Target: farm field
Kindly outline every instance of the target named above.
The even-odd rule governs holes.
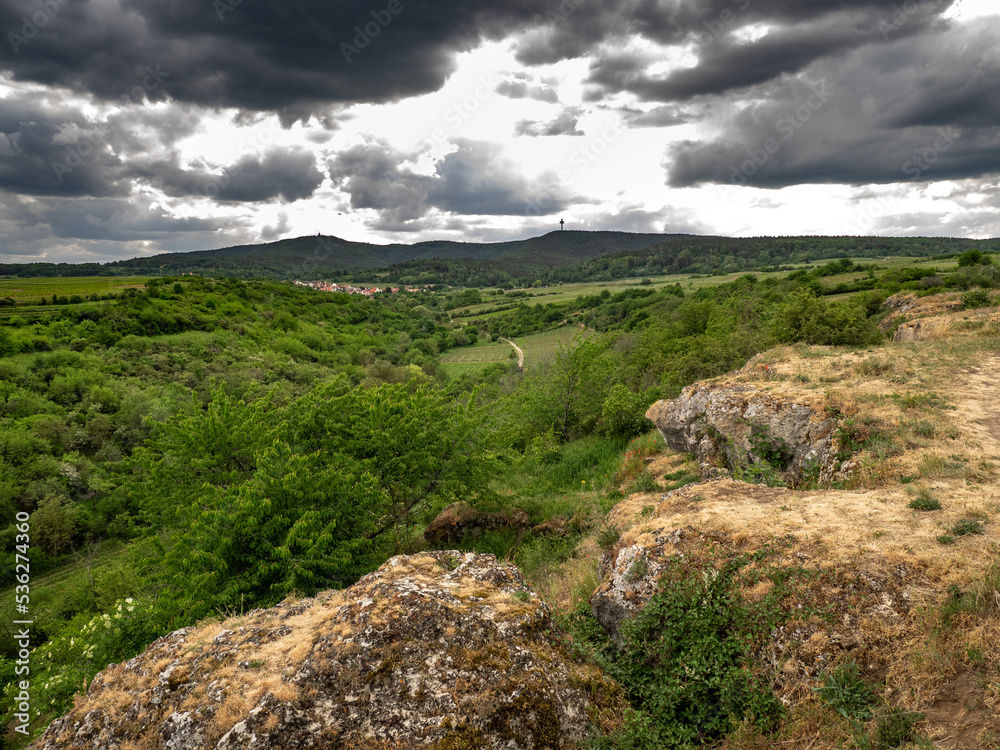
[[[7,297],[20,304],[38,303],[42,299],[51,300],[52,295],[68,298],[77,295],[85,299],[91,295],[103,295],[118,293],[127,288],[141,288],[146,284],[147,277],[99,277],[41,278],[22,279],[18,278],[0,279],[0,298]]]
[[[749,271],[717,276],[678,274],[650,277],[650,284],[642,285],[640,279],[631,278],[607,281],[573,283],[539,289],[529,288],[511,291],[526,292],[529,296],[523,297],[495,296],[480,304],[455,309],[452,313],[474,313],[465,321],[474,322],[475,313],[503,305],[521,303],[532,305],[565,302],[581,296],[597,294],[606,289],[612,294],[642,286],[653,290],[679,283],[686,292],[714,286],[733,281],[741,276],[752,275],[761,279],[788,276],[789,271],[771,272]],[[925,268],[931,266],[944,271],[953,270],[957,265],[957,259],[942,260],[924,259],[899,256],[881,258],[852,258],[855,262],[872,266],[878,271],[901,267]],[[824,286],[831,287],[866,276],[865,272],[852,272],[822,279]],[[812,269],[838,259],[832,258],[799,264],[790,264],[796,268]],[[496,290],[483,290],[488,293]]]
[[[444,370],[450,375],[459,375],[463,373],[473,373],[491,363],[499,363],[509,361],[514,350],[508,343],[495,341],[488,343],[481,343],[471,346],[453,349],[440,356],[439,360]],[[512,339],[524,350],[526,368],[551,359],[561,346],[566,346],[579,336],[585,337],[593,334],[577,326],[564,326],[557,329]]]

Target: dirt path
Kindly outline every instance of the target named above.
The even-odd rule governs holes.
[[[955,390],[955,402],[963,421],[983,445],[983,452],[990,458],[1000,458],[1000,401],[997,396],[1000,391],[1000,357],[986,357],[976,366],[969,368]]]
[[[522,349],[515,343],[511,340],[503,338],[500,338],[500,341],[503,341],[509,344],[514,348],[518,355],[518,364],[519,368],[523,369],[524,363],[524,353]]]

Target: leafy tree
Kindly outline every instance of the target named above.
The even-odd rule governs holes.
[[[992,258],[976,248],[970,248],[958,256],[958,267],[964,267],[982,265],[988,265],[992,264]]]
[[[648,405],[641,395],[633,393],[620,383],[612,386],[602,405],[601,414],[601,428],[609,435],[626,439],[630,439],[649,430],[650,423],[645,417],[645,410]]]
[[[355,461],[375,478],[389,500],[381,510],[375,536],[411,521],[417,514],[430,515],[452,500],[488,492],[487,485],[499,468],[493,438],[484,427],[482,410],[473,406],[472,398],[463,403],[416,381],[353,390],[343,378],[318,388],[295,404],[285,421],[287,439],[301,451],[320,451],[327,455],[343,455]]]
[[[778,312],[776,330],[779,339],[786,342],[799,341],[812,344],[829,345],[869,345],[881,341],[882,337],[879,331],[866,317],[863,309],[856,306],[817,298],[807,291],[799,291],[793,293],[788,303]]]
[[[297,456],[288,445],[278,440],[256,457],[257,470],[249,481],[224,489],[212,488],[201,495],[198,515],[177,534],[163,562],[183,621],[196,619],[219,607],[235,608],[269,606],[292,593],[312,594],[322,587],[347,585],[372,565],[367,555],[372,549],[371,535],[380,511],[387,502],[386,492],[361,464],[341,455],[328,456],[319,451]]]
[[[47,554],[56,555],[72,549],[80,514],[78,506],[63,497],[56,495],[48,495],[41,502],[30,518],[33,539]]]

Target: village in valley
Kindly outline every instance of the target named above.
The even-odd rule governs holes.
[[[376,286],[370,287],[357,287],[347,284],[340,284],[324,281],[301,281],[297,280],[293,282],[295,285],[326,292],[341,292],[366,296],[371,296],[375,294],[388,293],[396,294],[402,292],[418,292],[422,290],[415,287],[388,287],[384,289]]]

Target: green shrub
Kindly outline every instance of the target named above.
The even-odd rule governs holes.
[[[906,711],[898,708],[894,708],[878,716],[875,732],[875,740],[877,748],[894,748],[915,740],[914,725],[926,716],[921,713]]]
[[[973,289],[962,294],[961,299],[962,305],[964,309],[972,309],[990,306],[992,304],[988,292],[983,289]]]
[[[915,498],[909,503],[909,507],[914,510],[927,511],[940,510],[942,506],[940,502],[934,497],[927,488],[920,488]]]
[[[647,493],[653,493],[661,491],[663,489],[654,477],[646,471],[643,471],[630,483],[626,490],[626,494]]]
[[[956,522],[949,531],[953,535],[957,537],[967,535],[984,534],[984,527],[982,522],[978,520],[970,518],[964,518]]]
[[[650,423],[645,417],[645,412],[649,404],[641,395],[633,393],[623,385],[617,383],[609,390],[601,408],[600,429],[607,434],[621,438],[630,439],[647,431]]]
[[[879,698],[876,688],[862,677],[857,663],[852,660],[821,674],[821,686],[813,689],[822,700],[846,718],[864,722],[874,717]]]
[[[722,736],[732,729],[732,721],[748,719],[763,727],[773,727],[783,713],[781,705],[754,673],[742,668],[747,652],[747,637],[752,618],[740,597],[734,579],[749,557],[725,563],[722,568],[696,569],[686,561],[669,562],[661,578],[660,591],[633,617],[622,623],[623,651],[611,667],[612,674],[625,686],[633,706],[650,716],[656,727],[643,719],[641,732],[661,748],[680,748]]]
[[[597,536],[597,541],[601,548],[607,550],[614,546],[619,540],[622,532],[616,527],[608,525],[600,529]]]
[[[132,657],[141,652],[150,641],[165,632],[165,628],[157,623],[152,600],[126,598],[115,603],[108,613],[79,615],[65,625],[58,634],[32,652],[32,720],[62,714],[72,703],[72,698],[89,679],[106,665]],[[12,719],[16,683],[11,683],[4,691],[4,705],[0,714],[0,721],[7,727]]]

